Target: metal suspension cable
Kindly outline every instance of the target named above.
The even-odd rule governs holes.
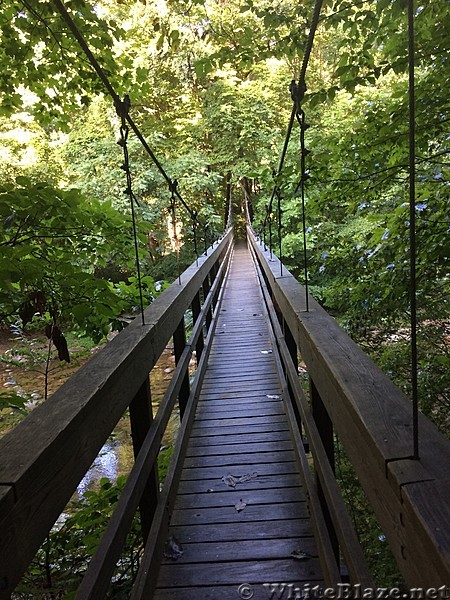
[[[176,196],[176,191],[178,183],[177,180],[174,180],[170,187],[171,195],[170,211],[172,223],[173,231],[173,237],[175,245],[175,250],[177,259],[178,281],[181,286],[181,275],[179,253],[179,243],[177,231],[176,206],[175,198]]]
[[[410,224],[409,228],[410,246],[410,298],[411,320],[411,373],[413,416],[413,458],[419,460],[418,402],[418,373],[417,338],[417,288],[416,265],[416,217],[415,194],[415,171],[416,167],[415,160],[415,59],[414,18],[414,0],[408,0],[408,51],[409,73],[409,200]]]
[[[281,193],[278,180],[283,168],[295,120],[299,122],[301,134],[301,179],[300,183],[302,202],[303,244],[304,256],[305,285],[306,299],[306,310],[309,311],[308,284],[308,273],[306,239],[305,194],[305,181],[308,177],[305,166],[305,158],[309,151],[305,149],[304,138],[304,133],[308,126],[305,122],[305,115],[301,105],[307,88],[306,83],[306,74],[319,21],[323,0],[316,0],[313,15],[300,71],[298,83],[293,79],[290,85],[290,90],[293,104],[281,155],[277,172],[274,175],[275,182],[269,202],[266,208],[266,214],[260,230],[264,233],[264,247],[265,245],[265,232],[266,226],[269,221],[270,236],[270,252],[272,252],[271,215],[274,198],[277,196],[278,230],[281,276],[282,274],[282,222]]]
[[[126,116],[130,106],[129,98],[126,96],[123,102],[116,106],[118,116],[121,120],[119,145],[123,148],[124,160],[121,168],[126,172],[127,187],[125,193],[129,196],[132,220],[133,237],[135,253],[135,261],[137,273],[139,292],[141,316],[142,325],[145,325],[144,306],[142,288],[142,282],[139,258],[139,253],[135,210],[134,203],[139,204],[133,193],[132,186],[132,180],[129,159],[128,146],[127,144],[129,129],[126,123]]]
[[[307,89],[305,79],[317,28],[319,23],[320,14],[323,3],[323,0],[316,0],[308,38],[305,48],[305,52],[303,58],[298,83],[293,80],[290,85],[291,96],[293,101],[293,105],[283,146],[278,168],[276,175],[280,174],[283,168],[290,140],[295,119],[299,111],[301,102]],[[270,210],[271,208],[276,194],[277,184],[276,182],[269,202]]]
[[[311,24],[308,38],[302,63],[299,80],[299,84],[301,83],[305,83],[306,72],[308,65],[314,41],[316,31],[318,26],[323,0],[316,0],[314,8],[313,16]]]
[[[112,98],[116,109],[121,105],[121,100],[90,48],[80,31],[65,7],[62,0],[53,0],[53,2],[75,38],[86,55],[89,61],[108,91]],[[129,114],[127,114],[126,120],[129,125],[154,163],[158,170],[165,180],[171,190],[172,180],[167,173],[155,155]],[[194,213],[184,200],[178,190],[175,190],[175,195],[182,204],[192,219],[194,220]]]
[[[309,286],[308,269],[307,250],[306,227],[306,214],[305,191],[305,183],[308,177],[306,170],[306,165],[305,161],[306,157],[309,152],[305,146],[305,132],[308,126],[305,121],[305,113],[301,108],[299,111],[300,139],[301,155],[301,178],[300,185],[301,193],[302,213],[303,245],[304,267],[305,289],[305,293],[306,311],[309,312]]]

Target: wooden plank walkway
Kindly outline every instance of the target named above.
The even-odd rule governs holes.
[[[269,589],[262,584],[291,583],[297,586],[322,584],[322,578],[288,426],[281,398],[281,390],[253,264],[245,243],[235,248],[220,315],[186,456],[169,532],[182,545],[183,553],[176,561],[165,557],[161,566],[154,598],[158,600],[209,600],[245,598],[264,599],[271,597]],[[299,560],[290,556],[295,551],[306,552],[309,558]],[[230,475],[244,479],[232,487]],[[240,584],[250,584],[251,590],[239,588]],[[245,508],[236,511],[238,504]]]

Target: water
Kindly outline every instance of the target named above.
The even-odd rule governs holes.
[[[126,417],[120,420],[113,434],[104,445],[85,476],[77,487],[76,498],[81,499],[87,490],[97,489],[99,483],[102,478],[107,478],[114,483],[120,475],[127,475],[133,466],[134,460],[129,421]]]
[[[121,475],[128,475],[134,463],[134,455],[133,451],[129,418],[124,416],[119,422],[112,435],[104,445],[87,473],[78,486],[74,499],[82,499],[86,491],[97,489],[102,478],[107,478],[114,483]],[[151,373],[151,385],[154,415],[155,414],[170,380],[175,366],[170,346],[163,353]],[[174,435],[178,427],[177,419],[171,418],[162,443],[165,447],[173,442]]]

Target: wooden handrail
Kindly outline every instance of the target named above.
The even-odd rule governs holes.
[[[270,294],[258,263],[254,249],[250,247],[255,262],[263,297],[273,333],[273,346],[278,348],[278,355],[280,378],[284,383],[283,398],[292,435],[297,441],[295,448],[300,465],[300,471],[303,485],[307,493],[317,545],[326,584],[332,586],[341,581],[340,574],[329,533],[326,529],[325,519],[317,488],[313,483],[308,462],[301,437],[302,432],[295,417],[294,407],[296,407],[307,436],[315,471],[320,480],[320,488],[324,493],[327,506],[351,582],[356,583],[365,588],[374,588],[374,584],[354,527],[347,510],[308,403],[300,384],[298,373],[288,349]],[[289,394],[288,382],[293,391]]]
[[[164,291],[145,311],[145,326],[137,319],[110,342],[46,401],[38,407],[12,431],[0,440],[0,598],[8,598],[48,533],[122,415],[141,389],[168,342],[201,288],[208,289],[226,252],[232,243],[233,233],[231,228],[206,255],[202,256],[181,275],[181,282],[177,281]],[[209,309],[201,317],[209,318]]]
[[[284,266],[282,270],[279,260],[258,242],[252,230],[248,227],[248,237],[273,298],[295,340],[310,377],[316,388],[385,534],[401,572],[410,587],[437,588],[450,582],[450,505],[448,500],[450,487],[450,443],[425,416],[420,415],[421,456],[419,462],[412,459],[412,447],[411,402],[349,337],[313,298],[309,296],[309,312],[306,312],[305,291]]]
[[[206,315],[209,311],[216,291],[221,287],[224,273],[232,249],[229,244],[224,260],[220,266],[218,273],[196,321],[190,337],[181,355],[170,383],[165,393],[153,422],[143,443],[106,531],[89,566],[88,570],[78,590],[76,598],[83,600],[97,600],[106,594],[116,563],[119,558],[134,515],[145,485],[159,452],[160,444],[168,422],[188,370],[189,363],[205,322]],[[163,496],[157,506],[156,514],[160,508],[159,504],[164,504],[163,513],[166,509]],[[149,533],[149,539],[153,539],[154,522]],[[201,370],[197,368],[196,381],[197,387]],[[213,331],[209,330],[209,337],[212,337]]]
[[[147,541],[142,559],[129,600],[145,600],[153,597],[157,574],[163,554],[163,550],[167,537],[169,526],[187,447],[204,376],[223,297],[225,286],[221,285],[210,292],[216,300],[213,314],[205,344],[205,348],[198,365],[198,376],[195,380],[187,403],[185,417],[178,432],[174,451],[164,483],[160,501],[152,525],[152,529]],[[223,273],[220,280],[225,282],[229,267],[231,254],[231,248],[221,266]]]

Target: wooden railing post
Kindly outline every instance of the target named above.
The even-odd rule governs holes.
[[[220,264],[220,259],[218,259],[214,264],[211,269],[210,272],[210,281],[212,287],[218,272]]]
[[[282,316],[282,328],[285,341],[293,364],[297,373],[298,373],[298,353],[297,344],[293,335],[287,323]],[[297,404],[294,400],[293,399],[292,403],[296,420],[302,439],[304,438],[303,434],[301,418]],[[291,399],[295,398],[295,394],[288,379],[288,389]],[[309,450],[304,442],[305,447],[305,451],[309,451]]]
[[[209,293],[210,289],[210,284],[209,275],[207,275],[203,282],[202,286],[203,290],[203,295],[204,299],[206,299]],[[208,331],[212,320],[212,311],[211,309],[207,311],[205,320],[206,322],[206,327]]]
[[[283,327],[284,318],[276,299],[272,290],[270,290],[270,294],[273,306],[274,306],[275,313],[277,317],[279,324]]]
[[[191,305],[193,318],[193,324],[195,324],[201,311],[200,292],[198,292],[194,297]],[[196,361],[198,366],[204,346],[203,330],[200,335],[196,344]]]
[[[211,286],[213,285],[219,271],[220,267],[221,264],[224,258],[224,254],[221,254],[211,270]],[[212,303],[213,309],[216,306],[220,292],[220,286],[217,286],[213,298]]]
[[[148,377],[144,382],[131,402],[129,407],[131,428],[134,456],[136,458],[140,450],[153,419],[150,385],[150,381]],[[159,480],[157,463],[152,471],[142,496],[140,504],[141,525],[143,537],[145,542],[148,536],[158,501],[159,493]]]
[[[173,337],[175,360],[177,365],[186,345],[186,334],[184,320],[184,316],[175,331]],[[180,411],[180,419],[182,419],[190,393],[189,374],[187,370],[183,378],[178,398]]]
[[[333,424],[327,411],[320,395],[313,381],[310,378],[310,394],[312,413],[316,425],[331,467],[335,474],[335,462],[334,441]],[[335,530],[322,487],[317,474],[316,475],[316,482],[318,493],[330,539],[336,559],[337,564],[340,564],[339,542]]]

